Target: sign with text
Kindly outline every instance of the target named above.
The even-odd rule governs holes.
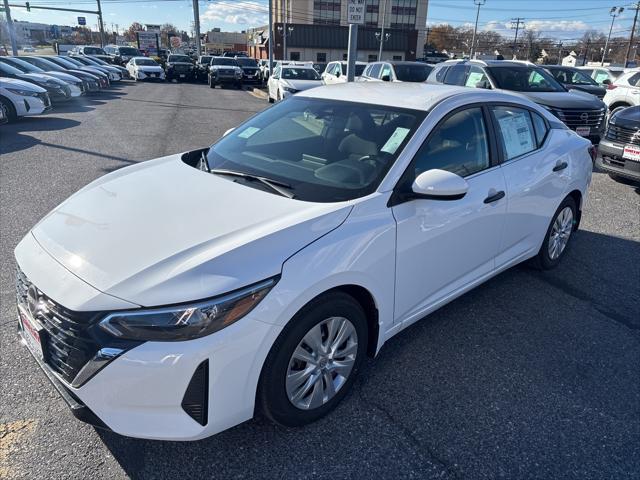
[[[364,24],[365,22],[366,0],[348,0],[347,9],[347,23],[352,24]]]
[[[158,34],[153,32],[142,31],[138,31],[137,33],[138,47],[139,49],[145,52],[149,55],[157,55],[159,46],[158,38]]]
[[[77,17],[78,26],[79,25],[83,26],[86,25],[86,17]]]

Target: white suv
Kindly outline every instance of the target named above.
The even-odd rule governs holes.
[[[616,111],[627,107],[640,105],[640,67],[626,72],[619,77],[611,84],[607,86],[608,90],[603,100],[612,114]]]
[[[324,84],[330,84],[343,83],[347,82],[347,62],[345,61],[341,62],[338,61],[334,62],[329,62],[321,76]],[[355,76],[357,80],[362,74],[368,63],[363,62],[356,62]]]

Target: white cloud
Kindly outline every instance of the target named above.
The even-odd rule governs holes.
[[[265,8],[264,4],[253,1],[246,1],[239,5],[233,2],[227,0],[208,5],[206,10],[200,17],[201,22],[210,24],[223,23],[236,24],[254,26],[263,25],[268,23],[268,13]]]
[[[527,30],[539,31],[543,34],[562,33],[573,33],[582,32],[589,29],[589,27],[584,21],[570,20],[563,20],[559,21],[547,20],[534,20],[526,21],[525,19],[524,25]],[[503,34],[507,31],[511,29],[511,21],[500,21],[494,20],[487,23],[482,29],[486,31],[496,31]]]

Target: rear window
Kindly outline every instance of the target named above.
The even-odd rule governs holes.
[[[504,67],[490,67],[488,68],[494,80],[499,88],[507,90],[526,92],[562,92],[566,91],[551,75],[542,69],[537,67],[520,67],[506,66]]]
[[[398,65],[394,66],[397,79],[406,82],[424,82],[427,78],[433,67],[429,66],[425,64],[426,65]]]
[[[139,59],[136,59],[135,61],[136,65],[147,66],[158,66],[158,63],[151,59],[143,58]]]

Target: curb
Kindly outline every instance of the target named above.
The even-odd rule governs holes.
[[[268,96],[266,92],[264,90],[257,88],[254,87],[251,91],[250,89],[250,93],[255,96],[266,100]]]

